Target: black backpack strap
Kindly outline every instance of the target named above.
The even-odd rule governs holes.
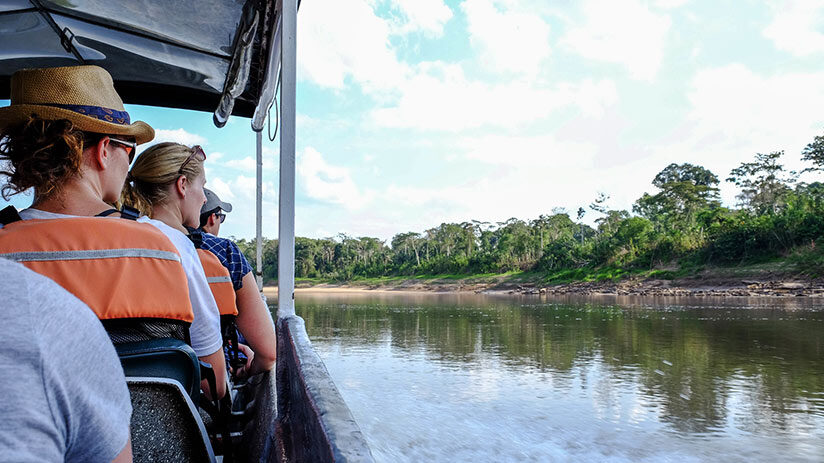
[[[98,214],[96,214],[96,217],[106,217],[112,214],[120,212],[119,210],[112,208],[107,210],[106,210]]]
[[[233,369],[237,369],[245,365],[246,361],[246,357],[240,352],[238,334],[235,315],[220,315],[222,337],[224,341],[224,346],[227,350],[227,362]]]
[[[140,214],[138,210],[134,208],[127,206],[123,206],[122,210],[120,210],[113,208],[104,211],[96,215],[96,217],[106,217],[115,213],[120,213],[120,218],[131,220],[136,220],[139,218]]]
[[[9,224],[15,222],[22,220],[16,208],[10,205],[0,211],[0,223],[4,226]]]
[[[196,249],[201,249],[203,245],[203,240],[202,231],[188,226],[184,225],[188,232],[189,232],[188,237],[192,242]]]
[[[128,206],[123,205],[120,211],[122,218],[130,220],[137,220],[140,216],[140,212],[135,208]]]

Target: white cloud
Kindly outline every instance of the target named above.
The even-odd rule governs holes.
[[[824,106],[824,72],[806,73],[787,73],[765,76],[756,74],[742,64],[733,64],[728,66],[700,71],[694,77],[688,97],[693,107],[689,117],[698,124],[703,132],[720,134],[726,138],[749,140],[764,144],[762,150],[772,149],[770,142],[787,139],[787,135],[805,133],[820,128],[824,118],[820,108]]]
[[[254,171],[256,167],[256,161],[251,157],[245,157],[240,159],[235,159],[229,160],[223,163],[226,166],[232,168],[248,171]]]
[[[688,162],[701,165],[711,170],[723,180],[731,169],[746,161],[750,161],[755,153],[785,150],[784,164],[789,169],[799,170],[806,166],[800,161],[800,151],[824,128],[824,116],[818,108],[824,107],[824,72],[808,73],[785,73],[766,76],[757,74],[739,63],[697,72],[691,83],[688,97],[691,107],[682,124],[660,142],[648,147],[649,151],[646,161],[660,169],[671,162]],[[737,192],[734,185],[721,181],[722,197],[728,205],[734,205]]]
[[[654,5],[659,8],[664,9],[671,9],[678,8],[684,5],[691,0],[655,0]]]
[[[495,165],[510,166],[528,169],[533,168],[542,168],[565,169],[573,167],[578,168],[592,166],[593,159],[597,151],[597,145],[590,143],[559,141],[553,135],[531,136],[490,135],[464,139],[459,144],[466,152],[466,159]]]
[[[417,68],[418,74],[406,83],[401,97],[395,104],[374,110],[371,116],[377,125],[389,127],[413,127],[419,129],[454,131],[487,126],[516,128],[546,117],[560,108],[571,106],[577,107],[584,116],[597,117],[603,113],[604,108],[615,103],[618,97],[616,87],[611,81],[603,80],[596,82],[589,80],[576,84],[562,83],[553,88],[538,87],[532,80],[518,80],[492,84],[467,79],[461,66],[436,62],[420,64]]]
[[[358,209],[366,205],[371,199],[371,194],[367,192],[361,192],[352,179],[349,169],[329,164],[318,151],[311,147],[306,147],[298,156],[296,169],[300,180],[299,184],[309,197],[321,201],[341,205],[348,209]]]
[[[630,208],[633,201],[650,188],[649,182],[659,169],[629,163],[610,170],[611,176],[597,176],[592,164],[585,161],[578,165],[568,160],[561,166],[553,166],[546,162],[536,165],[511,163],[492,175],[471,179],[465,182],[431,188],[395,184],[381,192],[369,210],[374,216],[384,218],[390,225],[377,236],[384,238],[403,231],[422,231],[443,222],[461,222],[474,219],[491,222],[502,222],[512,217],[527,220],[549,213],[555,207],[562,207],[572,212],[594,200],[597,190],[613,193],[610,204],[614,208]],[[596,218],[590,211],[586,219],[590,222]],[[346,223],[343,227],[356,227],[357,223]]]
[[[389,91],[398,88],[404,79],[405,68],[397,59],[389,44],[390,24],[377,16],[367,1],[357,0],[314,0],[302,4],[299,19],[298,42],[301,50],[298,56],[298,70],[300,78],[313,82],[322,87],[343,89],[347,79],[352,79],[369,92]]]
[[[772,40],[777,48],[797,56],[802,57],[824,52],[824,4],[819,0],[783,0],[772,4],[775,15],[772,21],[763,31],[764,36]]]
[[[637,0],[588,0],[582,3],[584,21],[579,24],[571,24],[561,43],[568,49],[586,58],[624,65],[634,79],[650,81],[654,80],[663,58],[663,51],[671,22],[669,16],[655,14]]]
[[[228,160],[221,164],[224,166],[249,172],[254,172],[256,169],[256,159],[251,156],[248,156],[243,158]],[[263,168],[266,172],[275,168],[273,157],[263,156]]]
[[[487,69],[496,72],[511,72],[535,75],[540,71],[542,64],[550,54],[549,26],[537,15],[515,11],[493,0],[467,0],[460,6],[466,14],[471,43],[481,51],[481,61]]]
[[[151,144],[155,144],[163,142],[173,142],[183,144],[188,146],[197,145],[206,145],[208,140],[204,137],[197,134],[191,133],[182,128],[181,128],[171,130],[157,129],[155,131],[155,138]]]
[[[396,32],[401,34],[419,31],[429,37],[436,38],[442,36],[444,25],[452,18],[453,14],[449,7],[441,0],[392,0],[393,5],[404,15],[406,21],[398,26]]]
[[[230,202],[235,199],[235,197],[229,184],[228,184],[220,178],[216,176],[216,178],[209,180],[206,186],[208,188],[214,192],[224,201]]]
[[[320,120],[304,114],[296,114],[296,128],[299,130],[307,130],[314,129],[322,125],[324,123]]]
[[[219,176],[211,176],[211,171],[207,171],[207,177],[208,181],[206,187],[214,191],[222,200],[232,203],[232,210],[220,230],[220,236],[254,237],[255,229],[256,199],[256,177],[240,175],[229,179]],[[277,190],[274,183],[266,180],[264,176],[263,189],[263,236],[270,237],[277,237],[277,218],[278,206]]]

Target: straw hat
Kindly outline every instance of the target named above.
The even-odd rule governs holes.
[[[128,114],[125,110],[121,99],[114,89],[112,78],[106,70],[100,67],[88,65],[37,69],[26,69],[15,72],[11,79],[11,106],[0,108],[0,130],[25,120],[32,114],[46,120],[69,119],[77,130],[94,133],[132,136],[138,144],[146,143],[154,138],[154,130],[147,124],[141,121],[131,122]]]

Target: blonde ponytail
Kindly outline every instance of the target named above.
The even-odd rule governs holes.
[[[155,207],[168,201],[171,186],[182,174],[192,181],[204,172],[203,160],[196,156],[183,166],[184,162],[194,153],[192,149],[179,143],[165,142],[153,146],[143,151],[137,158],[129,173],[121,195],[121,204],[136,208],[143,214],[151,216]]]

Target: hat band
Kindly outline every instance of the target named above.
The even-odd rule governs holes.
[[[130,125],[130,117],[128,112],[115,110],[97,106],[76,105],[66,104],[57,104],[45,103],[41,105],[55,107],[68,110],[74,112],[100,120],[120,125]]]

